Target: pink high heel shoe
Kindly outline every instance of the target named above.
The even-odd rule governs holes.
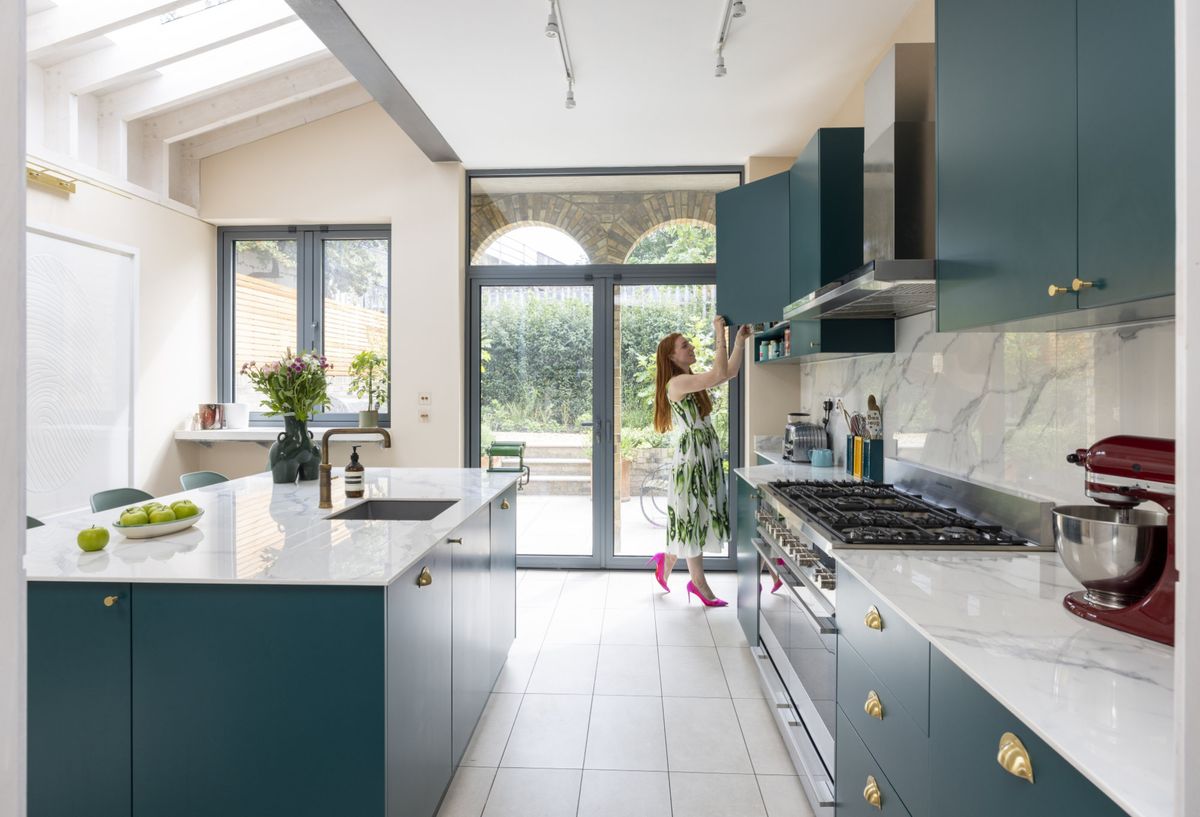
[[[660,552],[656,554],[648,560],[646,564],[655,564],[655,577],[658,582],[667,593],[671,592],[669,587],[665,579],[665,553]]]
[[[715,597],[711,600],[704,597],[691,580],[687,584],[688,600],[690,604],[690,597],[693,593],[706,607],[722,607],[727,606],[727,602]]]
[[[774,584],[770,592],[773,594],[777,592],[783,585],[783,581],[779,574],[776,572]],[[777,558],[776,561],[777,565],[782,566],[784,565],[783,559]]]

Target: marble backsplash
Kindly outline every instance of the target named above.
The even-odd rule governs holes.
[[[1084,497],[1081,470],[1065,461],[1067,453],[1116,433],[1174,437],[1174,322],[1067,333],[935,333],[932,313],[897,321],[896,353],[818,362],[800,365],[801,405],[818,419],[823,398],[843,399],[848,410],[866,411],[867,396],[874,393],[882,405],[889,454],[972,480],[1043,497],[1061,503],[1091,502]],[[835,454],[844,461],[846,425],[836,411],[831,422]]]

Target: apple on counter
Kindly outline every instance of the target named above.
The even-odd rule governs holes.
[[[77,536],[77,543],[81,550],[88,552],[96,552],[104,549],[109,541],[109,533],[107,529],[98,527],[94,525],[79,532]]]

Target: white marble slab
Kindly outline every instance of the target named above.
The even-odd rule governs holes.
[[[778,464],[751,466],[735,469],[734,473],[756,488],[762,483],[779,480],[855,481],[855,477],[846,473],[843,466],[825,467],[815,467],[807,463],[792,463],[781,459]]]
[[[783,438],[780,436],[764,436],[760,435],[755,437],[754,444],[754,454],[767,460],[772,464],[783,464],[785,461],[783,455]]]
[[[517,475],[470,469],[367,468],[365,498],[456,499],[461,501],[429,522],[327,519],[328,515],[361,500],[346,500],[342,478],[333,480],[333,509],[319,510],[317,481],[275,486],[267,473],[158,498],[165,503],[187,496],[206,511],[204,516],[192,529],[152,540],[127,540],[114,530],[110,544],[100,553],[83,553],[74,542],[78,531],[93,524],[107,526],[118,518],[121,508],[95,514],[80,512],[48,520],[44,527],[27,531],[24,564],[28,580],[132,582],[387,585],[416,562],[435,544],[515,482]]]
[[[841,549],[833,553],[838,561],[881,596],[949,658],[1130,814],[1140,817],[1169,817],[1173,814],[1174,763],[1173,649],[1078,619],[1061,607],[1062,596],[1081,588],[1054,554],[930,553],[926,551],[872,551]]]

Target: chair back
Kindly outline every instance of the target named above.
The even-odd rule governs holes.
[[[127,505],[138,504],[155,498],[150,494],[137,488],[125,487],[101,491],[92,495],[90,499],[91,508],[93,512],[99,512]]]
[[[180,484],[184,490],[190,490],[228,481],[227,477],[217,472],[207,471],[198,471],[182,474],[180,477]]]

